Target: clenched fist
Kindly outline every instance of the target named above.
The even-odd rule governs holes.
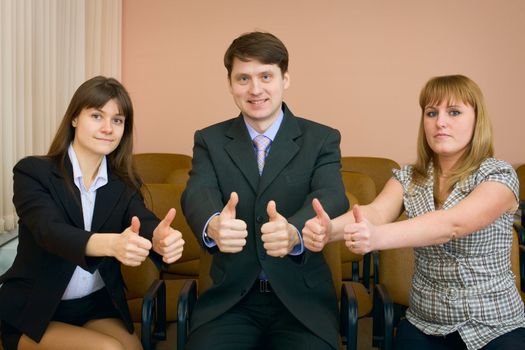
[[[228,253],[236,253],[241,251],[246,244],[246,238],[248,234],[246,223],[242,220],[236,218],[236,206],[239,200],[236,192],[232,192],[229,200],[220,214],[211,219],[207,229],[207,234],[209,238],[213,239],[221,252]]]
[[[306,248],[314,252],[320,252],[328,242],[332,227],[331,220],[318,199],[313,199],[312,204],[313,208],[316,213],[315,217],[307,221],[302,231],[303,235],[303,240]]]
[[[154,251],[163,256],[163,261],[166,263],[172,263],[179,259],[182,255],[184,243],[181,232],[174,229],[170,226],[176,214],[176,209],[171,208],[164,219],[158,224],[153,233],[152,242]]]
[[[292,225],[288,223],[287,219],[278,213],[276,208],[276,204],[273,200],[268,202],[267,209],[267,213],[270,220],[261,227],[262,240],[264,247],[268,255],[275,257],[283,257],[290,253],[291,250],[300,242],[297,230]]]

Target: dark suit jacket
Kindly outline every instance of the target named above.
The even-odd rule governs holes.
[[[210,273],[213,284],[198,300],[191,319],[191,330],[215,318],[236,304],[250,289],[262,268],[265,272],[276,294],[293,315],[312,331],[336,348],[338,340],[337,302],[330,271],[322,254],[307,251],[299,256],[289,256],[282,258],[267,257],[261,238],[260,227],[269,220],[266,210],[268,201],[275,200],[278,212],[300,231],[307,220],[315,215],[311,205],[312,198],[320,199],[331,218],[343,213],[349,208],[340,174],[340,135],[337,130],[294,116],[283,103],[284,119],[267,156],[262,176],[259,176],[254,148],[242,116],[217,124],[196,132],[192,168],[187,186],[182,198],[182,208],[186,218],[197,238],[202,243],[202,232],[206,222],[211,215],[222,210],[233,190],[240,196],[235,215],[247,223],[248,231],[247,244],[239,254],[220,253],[216,247],[212,249],[213,257]]]
[[[62,174],[52,161],[43,157],[28,157],[18,162],[14,169],[14,194],[13,201],[19,218],[19,239],[17,256],[12,266],[0,279],[0,319],[4,320],[37,342],[41,339],[58,305],[72,275],[77,265],[88,271],[93,272],[98,269],[112,299],[129,331],[134,331],[124,292],[124,284],[118,260],[111,257],[86,257],[85,250],[87,242],[93,232],[119,233],[130,225],[132,216],[137,215],[141,221],[141,235],[151,240],[153,230],[159,221],[144,205],[141,195],[128,187],[108,170],[108,183],[97,190],[96,199],[92,223],[92,232],[85,231],[81,206],[80,193],[74,183],[69,189]],[[72,179],[72,168],[68,158],[65,165]]]

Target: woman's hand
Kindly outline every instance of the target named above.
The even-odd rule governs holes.
[[[307,221],[302,231],[304,244],[307,249],[314,252],[320,252],[329,241],[331,230],[332,232],[332,225],[331,220],[327,213],[324,210],[319,200],[315,198],[312,202],[313,209],[316,213],[315,217]]]
[[[358,205],[354,205],[352,210],[355,221],[355,223],[347,224],[344,229],[344,238],[346,247],[353,253],[363,255],[375,249],[374,244],[375,234],[375,226],[373,225],[367,220],[362,217],[360,209]]]
[[[170,226],[176,214],[176,210],[172,207],[168,212],[166,216],[158,225],[154,230],[152,239],[154,251],[163,256],[163,261],[166,263],[172,263],[179,259],[182,255],[184,243],[181,232],[174,229]]]
[[[131,221],[131,225],[120,234],[115,234],[110,244],[112,255],[123,264],[129,266],[139,266],[147,257],[152,246],[151,242],[147,239],[139,235],[140,223],[138,217],[134,216]]]

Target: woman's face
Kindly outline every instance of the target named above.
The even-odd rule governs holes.
[[[77,156],[82,155],[90,157],[95,156],[102,157],[109,154],[117,148],[120,142],[124,132],[125,122],[125,117],[119,113],[119,108],[115,100],[111,99],[101,109],[95,108],[84,108],[76,118],[72,121],[72,125],[75,129],[75,134],[73,144]]]
[[[471,142],[474,130],[476,118],[475,111],[473,107],[465,103],[453,100],[447,101],[445,100],[438,105],[430,105],[424,108],[423,125],[427,142],[435,154],[438,155],[438,159],[442,159],[446,158],[454,160],[459,159]]]

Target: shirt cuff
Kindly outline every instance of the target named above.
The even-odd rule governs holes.
[[[296,227],[292,225],[296,231],[300,241],[296,246],[294,246],[290,253],[288,255],[292,256],[296,256],[302,254],[304,251],[304,244],[302,236],[299,232]]]
[[[204,228],[202,232],[202,237],[204,245],[208,248],[212,248],[216,246],[216,244],[213,239],[209,238],[206,232],[209,224],[211,220],[212,219],[216,216],[220,214],[220,212],[217,212],[210,217],[205,224]]]

